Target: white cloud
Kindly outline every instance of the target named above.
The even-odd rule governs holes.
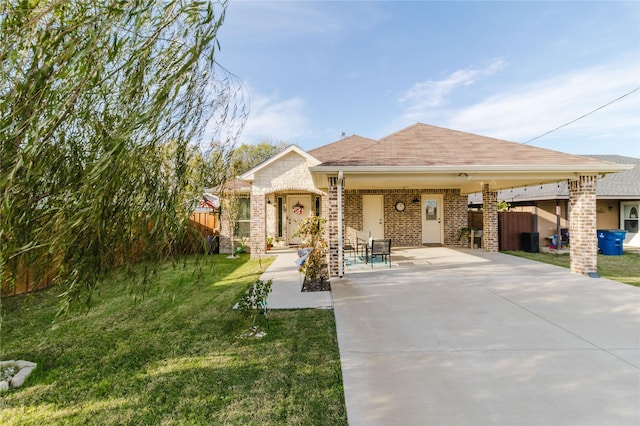
[[[606,104],[638,87],[640,83],[636,64],[628,64],[579,70],[525,85],[516,90],[496,94],[479,103],[453,112],[446,121],[449,127],[492,136],[509,140],[524,142],[565,124]],[[586,137],[601,137],[606,134],[617,135],[639,127],[640,111],[640,92],[637,92],[563,128],[575,134],[591,135]]]
[[[294,143],[294,141],[307,133],[307,119],[305,113],[305,102],[300,96],[287,99],[281,99],[276,95],[267,96],[253,92],[250,98],[250,113],[239,142],[248,144],[266,141],[284,141]]]
[[[470,68],[455,71],[445,78],[441,80],[429,80],[415,84],[401,97],[399,101],[407,105],[406,110],[406,118],[413,118],[421,115],[432,108],[438,107],[446,103],[448,95],[452,94],[455,90],[462,86],[467,86],[473,84],[478,80],[484,77],[492,75],[501,70],[505,67],[505,61],[501,59],[497,59],[485,68],[476,69]]]

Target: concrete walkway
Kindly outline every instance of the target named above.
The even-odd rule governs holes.
[[[348,271],[345,279],[331,279],[349,425],[640,425],[640,289],[605,279],[595,279],[571,273],[565,269],[497,253],[488,254],[478,250],[457,250],[446,248],[393,250],[393,268],[376,267]]]
[[[265,280],[272,279],[272,291],[268,297],[267,302],[269,309],[291,309],[314,308],[332,308],[332,293],[327,291],[323,292],[301,292],[302,284],[302,277],[295,262],[298,258],[297,251],[284,251],[278,252],[274,251],[270,253],[278,255],[274,261],[261,277],[261,280]]]

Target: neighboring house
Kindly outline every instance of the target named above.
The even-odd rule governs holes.
[[[588,157],[600,160],[622,164],[633,165],[632,169],[618,173],[604,176],[598,179],[596,190],[596,229],[623,229],[627,231],[624,246],[640,247],[639,215],[640,211],[640,159],[636,158],[616,155],[589,155]],[[557,229],[569,229],[569,193],[568,182],[564,180],[557,183],[527,186],[498,191],[498,199],[503,200],[510,204],[512,211],[527,211],[535,215],[541,246],[547,245],[550,236],[557,234]],[[474,206],[481,205],[482,201],[481,194],[470,194],[469,203]]]
[[[434,244],[457,245],[459,230],[467,226],[467,194],[482,191],[484,205],[482,246],[485,251],[498,252],[497,191],[514,187],[570,180],[569,192],[573,203],[571,269],[578,273],[596,272],[597,248],[595,229],[596,202],[595,191],[597,176],[627,170],[630,166],[578,156],[419,123],[377,140],[354,135],[307,152],[293,145],[239,177],[250,186],[250,249],[253,257],[265,255],[267,236],[273,236],[292,246],[300,243],[295,234],[299,221],[315,213],[327,219],[325,233],[329,243],[328,258],[330,276],[342,276],[344,272],[344,245],[346,240],[354,241],[358,230],[379,238],[391,238],[394,246],[417,246]],[[222,233],[232,234],[230,224],[221,223]]]

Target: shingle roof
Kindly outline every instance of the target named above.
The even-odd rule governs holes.
[[[323,146],[307,152],[324,164],[338,164],[357,165],[360,157],[370,151],[375,146],[379,144],[378,141],[356,135],[353,135]]]
[[[587,157],[620,164],[631,164],[635,165],[634,169],[606,175],[598,180],[596,188],[596,194],[598,198],[621,199],[640,199],[640,159],[636,158],[617,155],[588,155]],[[566,181],[562,181],[555,183],[513,188],[499,191],[498,198],[509,202],[542,200],[549,199],[568,199],[569,189]],[[469,196],[469,201],[475,204],[482,203],[482,197],[480,193],[476,193]]]
[[[502,140],[444,128],[418,123],[378,140],[374,140],[355,135],[308,152],[322,162],[324,166],[398,166],[415,167],[428,166],[509,165],[591,165],[602,164],[599,160]]]
[[[640,198],[640,159],[638,158],[615,155],[590,155],[589,157],[595,158],[599,160],[613,162],[621,164],[632,164],[635,166],[633,169],[617,173],[606,175],[598,182],[596,191],[597,195],[610,196],[631,196]]]

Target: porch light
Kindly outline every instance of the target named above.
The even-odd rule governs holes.
[[[471,178],[467,173],[463,172],[462,172],[458,174],[458,178],[461,179],[469,180]]]
[[[415,196],[412,201],[412,203],[416,204],[421,202],[420,201],[418,197],[419,196]]]

